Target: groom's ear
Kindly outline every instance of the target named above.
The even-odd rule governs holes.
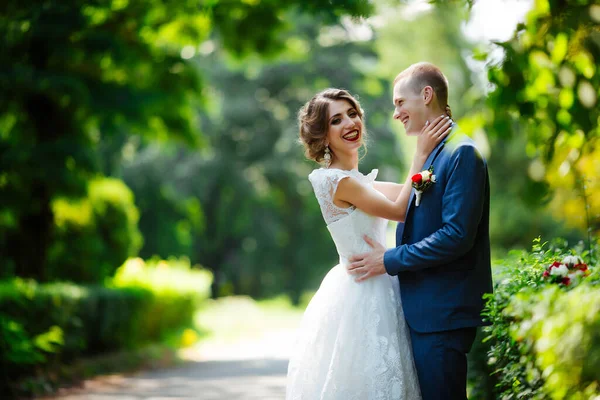
[[[425,86],[422,92],[424,104],[427,105],[431,104],[432,100],[433,102],[434,95],[434,91],[432,87],[430,86]]]

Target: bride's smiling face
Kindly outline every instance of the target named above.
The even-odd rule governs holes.
[[[328,113],[329,117],[328,122],[328,129],[327,140],[330,148],[334,155],[351,154],[358,151],[363,143],[363,125],[362,120],[358,112],[350,102],[343,100],[336,100],[329,103]]]

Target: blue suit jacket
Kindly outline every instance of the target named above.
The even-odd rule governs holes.
[[[420,205],[416,207],[414,203],[414,188],[411,194],[404,225],[399,222],[396,235],[396,247],[385,252],[384,264],[388,273],[399,277],[403,307],[407,322],[411,328],[419,332],[435,332],[484,325],[480,314],[484,305],[482,294],[492,292],[489,234],[489,216],[490,194],[487,164],[472,140],[460,133],[455,125],[450,136],[433,150],[426,162],[423,169],[433,165],[437,181],[422,194]]]

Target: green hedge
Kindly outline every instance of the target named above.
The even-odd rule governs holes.
[[[544,277],[544,273],[554,262],[563,260],[566,255],[579,254],[590,263],[590,254],[580,245],[575,250],[567,250],[565,243],[543,244],[537,239],[531,252],[515,253],[495,268],[495,291],[488,298],[485,314],[493,324],[485,328],[470,357],[471,399],[597,399],[600,393],[600,273],[597,263],[589,265],[590,276],[572,273],[572,280],[568,285],[556,283],[556,275]],[[595,255],[600,249],[596,243]]]
[[[2,369],[9,380],[16,381],[26,377],[48,373],[55,374],[60,367],[78,358],[126,349],[133,349],[164,339],[166,335],[192,325],[195,312],[200,302],[208,297],[212,276],[209,271],[192,269],[188,260],[153,261],[146,263],[139,259],[130,259],[119,269],[108,287],[92,286],[85,287],[67,283],[39,284],[35,282],[16,279],[0,282],[0,343],[2,347]]]
[[[46,281],[67,281],[88,284],[103,284],[106,277],[112,277],[118,267],[129,257],[136,255],[142,244],[142,237],[137,226],[139,217],[132,191],[120,180],[113,178],[99,178],[89,182],[87,196],[79,200],[72,200],[64,198],[57,198],[52,203],[55,224],[53,241],[49,249],[46,276]]]
[[[193,316],[199,305],[200,301],[209,298],[212,279],[212,273],[206,270],[191,270],[189,260],[185,258],[166,261],[155,259],[145,262],[138,257],[127,261],[116,273],[111,283],[112,287],[124,289],[133,289],[150,292],[154,295],[144,303],[144,311],[136,314],[135,329],[127,335],[133,340],[133,344],[146,340],[145,336],[149,332],[165,332],[184,325],[191,325]]]

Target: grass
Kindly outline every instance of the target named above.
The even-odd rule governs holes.
[[[298,325],[303,313],[304,307],[294,307],[288,297],[282,296],[265,300],[255,300],[246,296],[233,296],[206,301],[195,317],[196,326],[204,342],[209,341],[223,343],[228,343],[262,337],[270,332],[295,329]]]

